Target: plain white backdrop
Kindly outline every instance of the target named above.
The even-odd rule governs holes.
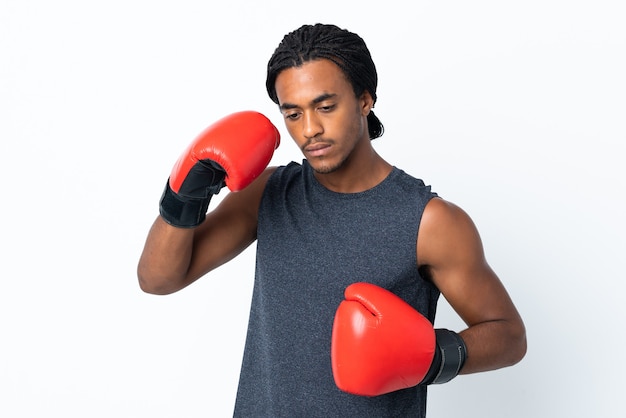
[[[481,231],[489,262],[500,276],[526,322],[529,345],[527,357],[515,367],[455,379],[429,391],[429,417],[614,417],[623,414],[624,281],[626,245],[624,143],[626,136],[626,7],[621,1],[437,1],[399,2],[322,0],[308,3],[244,0],[222,2],[111,0],[107,2],[4,0],[0,4],[0,167],[1,189],[0,338],[0,417],[180,418],[231,416],[247,323],[254,268],[254,247],[183,291],[164,297],[142,294],[137,284],[135,269],[148,229],[157,215],[159,198],[174,160],[201,129],[226,114],[247,108],[264,112],[280,128],[283,138],[272,164],[302,159],[264,89],[266,62],[284,34],[306,23],[333,23],[359,33],[368,44],[378,68],[380,81],[376,111],[387,130],[374,146],[390,162],[432,185],[436,192],[467,210]],[[436,325],[459,330],[464,326],[443,300]]]

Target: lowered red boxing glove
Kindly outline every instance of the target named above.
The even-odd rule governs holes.
[[[336,385],[342,390],[349,393],[366,396],[375,396],[410,387],[420,384],[443,383],[457,375],[465,360],[466,350],[462,340],[456,333],[446,330],[434,330],[431,322],[399,297],[385,289],[369,283],[354,283],[345,289],[345,300],[340,303],[336,313],[332,332],[331,353],[332,369]]]
[[[252,111],[242,111],[227,116],[208,127],[192,142],[174,165],[160,202],[160,213],[166,222],[177,227],[195,227],[205,219],[209,203],[213,195],[217,194],[226,185],[232,191],[239,191],[249,185],[267,166],[280,142],[280,136],[276,127],[263,114]]]

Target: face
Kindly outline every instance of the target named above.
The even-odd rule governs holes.
[[[330,60],[322,59],[308,62],[299,67],[294,67],[284,70],[278,75],[275,85],[280,108],[288,131],[314,170],[321,174],[331,173],[343,167],[353,159],[360,146],[369,146],[369,136],[367,126],[367,116],[373,104],[371,96],[367,91],[360,97],[356,97],[352,86],[339,67]]]

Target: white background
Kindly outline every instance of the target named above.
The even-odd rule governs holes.
[[[626,73],[626,7],[622,1],[333,1],[299,2],[265,1],[53,1],[3,0],[0,4],[0,210],[2,257],[0,265],[0,417],[226,417],[232,414],[250,301],[254,258],[254,248],[183,291],[164,297],[143,294],[136,283],[136,264],[171,166],[189,141],[209,123],[236,110],[255,109],[267,114],[280,129],[284,140],[273,161],[274,165],[302,159],[264,89],[265,64],[284,34],[306,23],[331,22],[359,33],[368,43],[380,74],[376,112],[386,126],[385,135],[374,144],[384,158],[431,185],[442,196],[468,210],[481,232],[488,258],[510,292],[527,325],[529,352],[516,367],[464,377],[431,389],[428,404],[430,417],[611,417],[623,414],[624,338],[625,205]],[[461,330],[462,325],[443,300],[436,325]]]

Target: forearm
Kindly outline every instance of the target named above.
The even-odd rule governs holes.
[[[459,333],[467,346],[467,359],[459,374],[467,374],[493,370],[514,365],[522,359],[526,352],[526,336],[523,323],[519,320],[496,320],[484,322],[474,325]]]
[[[176,292],[189,284],[187,276],[193,250],[194,228],[179,228],[169,225],[159,216],[152,225],[138,264],[137,273],[141,289],[147,293],[160,294],[167,294]]]

